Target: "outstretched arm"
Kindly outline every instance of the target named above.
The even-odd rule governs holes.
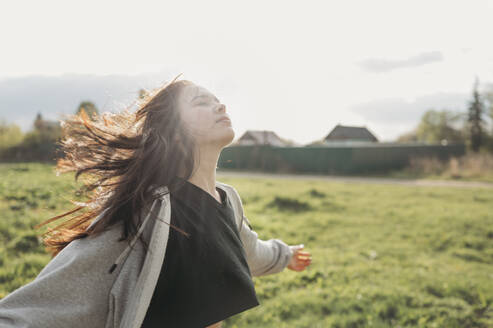
[[[252,276],[261,276],[281,272],[286,267],[294,271],[301,271],[311,263],[311,257],[309,252],[301,251],[303,245],[290,246],[279,239],[270,239],[266,241],[259,239],[257,232],[254,231],[248,219],[244,214],[243,206],[239,195],[235,188],[229,185],[224,185],[231,191],[231,195],[235,200],[234,204],[237,213],[236,217],[241,239],[245,250],[247,260]]]
[[[247,218],[243,216],[244,219],[240,231],[240,235],[245,251],[247,260],[252,276],[260,276],[277,273],[283,271],[285,267],[289,264],[293,256],[294,252],[286,243],[279,239],[270,239],[266,241],[258,238],[257,232],[252,229]]]

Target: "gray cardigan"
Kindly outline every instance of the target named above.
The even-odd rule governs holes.
[[[137,233],[130,243],[117,241],[121,234],[121,223],[116,224],[101,234],[72,241],[45,266],[34,280],[15,290],[0,300],[0,328],[64,328],[68,327],[73,328],[140,328],[150,302],[163,263],[168,237],[171,211],[169,193],[152,202],[152,206]],[[291,259],[293,252],[288,245],[279,239],[261,240],[255,231],[251,229],[248,220],[244,214],[240,197],[234,187],[217,181],[216,186],[226,191],[234,207],[235,215],[250,270],[254,277],[282,272]],[[141,234],[149,246],[149,252],[145,253],[142,243],[135,243]],[[154,212],[158,215],[159,220],[149,219]],[[167,191],[167,187],[162,187],[159,192]],[[103,216],[100,215],[91,224]]]

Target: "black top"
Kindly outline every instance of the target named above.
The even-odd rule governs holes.
[[[212,195],[190,182],[184,180],[185,184],[179,190],[170,193],[171,209],[171,223],[188,233],[188,237],[170,227],[168,241],[163,266],[143,323],[141,328],[164,327],[198,327],[202,328],[259,305],[244,250],[235,221],[233,207],[225,191],[216,187],[222,198],[221,204]]]

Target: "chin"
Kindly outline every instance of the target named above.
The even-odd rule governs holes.
[[[225,147],[232,143],[234,139],[235,135],[235,133],[232,127],[225,129],[220,142],[221,142],[222,146]]]
[[[235,135],[235,133],[232,127],[230,130],[230,132],[228,140],[228,144],[227,145],[231,144],[233,142]]]

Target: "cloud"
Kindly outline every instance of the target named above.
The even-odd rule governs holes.
[[[416,55],[403,60],[394,60],[379,58],[369,58],[358,63],[359,66],[365,70],[371,72],[386,72],[401,68],[412,67],[416,67],[435,62],[439,62],[444,60],[442,53],[438,51],[434,51],[430,52],[426,52]]]
[[[453,111],[460,111],[465,112],[470,95],[465,93],[450,93],[440,92],[419,97],[410,102],[403,98],[389,98],[379,99],[364,103],[354,105],[349,108],[352,112],[360,115],[365,118],[368,122],[391,124],[417,124],[425,111],[432,108],[437,110],[446,109]]]

